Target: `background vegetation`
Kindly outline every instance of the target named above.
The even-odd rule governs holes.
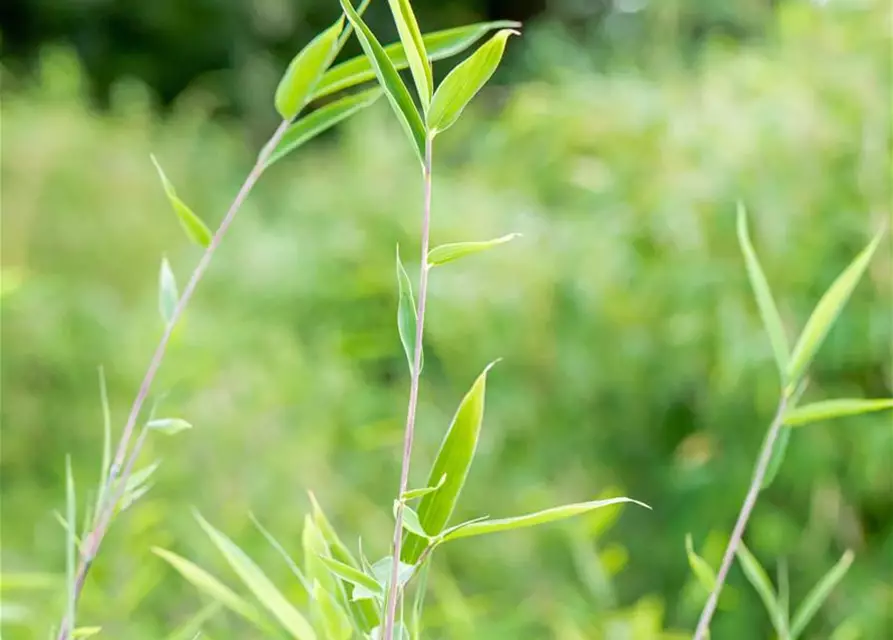
[[[457,401],[485,363],[503,357],[490,379],[483,440],[459,516],[511,514],[621,491],[655,507],[598,512],[588,520],[452,546],[432,571],[429,625],[434,638],[655,638],[691,629],[704,595],[689,573],[683,545],[686,532],[714,563],[738,509],[776,393],[777,379],[734,236],[735,200],[747,202],[755,244],[784,316],[799,327],[822,292],[891,212],[890,9],[884,2],[725,3],[742,30],[696,30],[694,2],[611,9],[566,29],[573,2],[534,18],[514,47],[503,79],[439,145],[432,236],[437,243],[523,232],[524,238],[433,277],[417,445],[423,461],[432,457]],[[288,12],[290,22],[268,40],[215,5],[146,2],[137,9],[170,28],[143,52],[115,24],[83,14],[82,66],[70,51],[43,47],[31,75],[4,14],[4,92],[2,108],[2,490],[3,633],[8,639],[37,637],[60,611],[64,536],[52,513],[64,507],[63,455],[72,452],[77,479],[94,484],[100,466],[101,418],[96,367],[104,365],[115,423],[121,425],[158,334],[156,275],[164,253],[182,280],[198,258],[171,213],[148,157],[155,152],[184,199],[210,223],[219,219],[274,117],[268,99],[284,60],[335,11],[320,3],[254,3]],[[109,638],[160,639],[204,604],[150,549],[165,546],[224,571],[191,516],[193,506],[252,553],[287,591],[290,574],[248,521],[249,511],[295,549],[312,489],[346,538],[362,535],[364,546],[383,556],[391,533],[389,502],[397,483],[407,369],[394,324],[393,248],[399,241],[405,258],[415,254],[420,196],[414,161],[383,101],[271,171],[246,205],[186,318],[158,382],[166,412],[188,418],[198,429],[151,443],[145,461],[163,460],[151,493],[113,528],[85,592],[81,622],[102,624]],[[746,542],[767,567],[788,563],[795,602],[847,549],[855,549],[856,563],[810,630],[809,638],[883,638],[893,623],[893,432],[887,412],[797,430],[780,476],[756,509]],[[893,391],[893,255],[886,241],[819,355],[809,396],[884,397]],[[757,598],[735,570],[735,595],[713,626],[717,639],[768,638],[770,626]],[[426,31],[473,19],[481,5],[418,3]],[[256,66],[233,54],[200,68],[205,44],[237,50],[246,39]],[[250,637],[222,613],[208,627],[209,638]],[[83,52],[105,38],[111,42],[104,72]],[[113,71],[127,59],[141,61],[144,84]],[[232,73],[197,75],[217,64]]]

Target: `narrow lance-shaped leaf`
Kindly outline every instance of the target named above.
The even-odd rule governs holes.
[[[699,555],[694,550],[691,535],[687,534],[685,540],[685,546],[689,564],[698,581],[708,593],[712,592],[716,584],[716,574],[710,565]]]
[[[383,595],[382,588],[373,577],[353,567],[326,556],[319,556],[320,559],[333,574],[353,585],[362,587],[376,594]]]
[[[344,23],[343,15],[334,24],[311,40],[291,61],[277,87],[274,100],[276,109],[283,119],[289,121],[295,118],[304,106],[336,53],[336,45]]]
[[[493,29],[521,27],[520,23],[512,21],[495,21],[478,23],[424,34],[422,39],[429,60],[433,61],[448,58],[465,50]],[[317,99],[376,78],[375,72],[368,58],[363,54],[338,64],[327,71],[318,85],[313,95],[313,99]],[[402,43],[398,42],[385,46],[384,51],[396,69],[400,70],[408,67],[408,61]]]
[[[298,120],[289,127],[281,140],[272,152],[266,162],[265,168],[269,168],[273,164],[312,139],[361,110],[376,102],[382,95],[381,89],[375,88],[341,98],[323,106]]]
[[[398,332],[411,372],[414,366],[414,358],[417,327],[417,309],[412,290],[411,282],[401,260],[398,245],[396,255],[396,270],[398,286],[398,305],[397,320]],[[420,372],[424,365],[424,348],[420,356]]]
[[[440,449],[429,474],[428,485],[434,485],[445,473],[447,477],[439,490],[422,497],[417,510],[421,526],[429,535],[436,536],[442,532],[454,510],[474,457],[479,437],[483,417],[487,374],[496,362],[492,362],[484,369],[462,400],[441,444]],[[427,544],[424,538],[410,534],[403,545],[402,560],[410,564],[415,564]]]
[[[444,542],[451,540],[519,529],[548,523],[566,519],[600,508],[625,503],[631,503],[651,509],[648,505],[626,497],[619,497],[606,500],[600,500],[569,504],[515,517],[482,521],[468,524],[449,533],[442,538]]]
[[[789,445],[792,430],[789,427],[782,425],[779,430],[778,435],[773,445],[773,449],[761,486],[761,490],[764,490],[772,484],[776,478],[786,455],[786,451]]]
[[[425,127],[408,91],[395,67],[374,35],[356,12],[349,0],[341,0],[341,4],[349,20],[354,26],[357,37],[365,54],[369,59],[377,77],[402,127],[409,138],[420,162],[424,162],[426,135]]]
[[[790,639],[795,640],[799,637],[830,595],[833,590],[842,579],[849,569],[854,559],[853,551],[847,550],[841,558],[816,585],[807,595],[792,619],[790,633]]]
[[[807,322],[795,346],[790,360],[787,379],[789,386],[796,384],[803,375],[856,286],[861,279],[884,233],[883,229],[839,276],[819,301]]]
[[[783,324],[772,295],[770,288],[753,247],[749,235],[747,227],[747,215],[743,204],[739,202],[737,212],[737,230],[740,247],[744,257],[747,271],[761,317],[772,347],[779,373],[782,379],[782,385],[786,384],[787,369],[790,356],[790,348]]]
[[[408,63],[413,78],[417,89],[423,112],[428,110],[433,91],[433,79],[431,66],[426,53],[424,42],[409,0],[388,0]]]
[[[407,501],[419,498],[436,491],[442,486],[446,479],[446,474],[444,474],[438,482],[437,485],[418,489],[412,489],[405,492],[401,498],[403,501]]]
[[[162,257],[159,278],[159,311],[165,324],[170,324],[179,299],[179,295],[174,274],[166,257]]]
[[[319,582],[315,582],[312,590],[314,609],[326,640],[349,640],[353,633],[353,627],[347,614],[335,598]]]
[[[329,570],[320,560],[320,556],[331,556],[329,546],[312,516],[308,514],[304,520],[304,527],[302,531],[302,546],[304,554],[304,573],[311,582],[320,582],[329,592],[340,591],[346,600],[346,594],[340,582],[334,578]]]
[[[893,397],[883,399],[840,399],[821,401],[795,408],[785,414],[784,423],[790,427],[800,426],[821,421],[879,411],[893,409]]]
[[[78,640],[89,638],[95,636],[101,632],[102,628],[97,626],[93,626],[91,627],[81,627],[77,628],[72,631],[72,638]]]
[[[508,242],[522,235],[519,233],[512,233],[491,240],[453,243],[440,245],[431,250],[428,255],[428,263],[432,266],[441,265],[469,255],[484,251]]]
[[[66,520],[68,525],[66,540],[66,568],[68,592],[66,624],[69,629],[74,629],[76,608],[75,566],[78,549],[76,514],[76,504],[75,487],[70,456],[67,454],[65,471],[66,483]]]
[[[739,541],[736,554],[745,575],[760,597],[776,631],[781,639],[787,638],[786,616],[776,596],[770,579],[762,566],[746,547],[743,541]]]
[[[259,612],[245,600],[204,569],[189,560],[170,551],[153,546],[152,552],[166,562],[197,589],[256,627],[261,630],[268,630],[268,626],[263,623]]]
[[[173,186],[166,176],[154,155],[150,156],[162,182],[165,193],[173,208],[187,236],[196,244],[205,248],[209,246],[213,237],[211,232],[205,224],[177,195]]]
[[[182,431],[192,429],[192,424],[185,420],[178,418],[165,418],[161,419],[153,419],[147,423],[147,427],[152,430],[168,435],[173,435]]]
[[[103,420],[103,452],[100,475],[96,500],[94,508],[94,514],[98,517],[105,500],[111,465],[112,458],[111,445],[112,447],[111,416],[107,388],[104,370],[101,366],[99,369],[99,376],[100,396]]]
[[[277,552],[292,572],[304,589],[306,595],[309,597],[311,593],[311,585],[293,559],[278,540],[261,524],[253,514],[248,515],[254,525],[267,541]]]
[[[204,519],[200,514],[196,513],[195,516],[200,525],[230,565],[246,586],[292,637],[298,640],[316,640],[317,636],[310,624],[300,612],[294,608],[257,565],[233,542]]]
[[[427,116],[428,127],[432,135],[442,132],[454,124],[466,106],[492,76],[501,61],[508,36],[520,33],[511,29],[503,29],[498,32],[486,43],[451,71],[439,86],[434,95]]]
[[[403,507],[403,514],[401,522],[404,529],[411,533],[424,538],[429,538],[428,534],[424,530],[420,522],[419,517],[415,510],[404,504]],[[400,505],[400,501],[394,500],[393,510],[395,518]]]

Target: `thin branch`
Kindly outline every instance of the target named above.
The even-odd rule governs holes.
[[[421,236],[421,249],[419,294],[417,305],[417,320],[413,363],[404,439],[400,485],[398,496],[403,496],[408,489],[409,473],[418,398],[424,325],[429,267],[428,260],[430,229],[432,185],[432,139],[429,135],[426,139],[423,173],[424,185],[424,203]],[[388,590],[383,640],[393,640],[396,616],[399,569],[403,534],[403,524],[404,502],[400,500],[397,507],[393,544],[393,557],[390,586]]]
[[[692,640],[704,640],[707,636],[712,617],[715,612],[721,592],[735,558],[737,548],[742,539],[746,526],[760,494],[763,482],[771,460],[777,438],[783,425],[788,399],[787,394],[782,394],[777,410],[763,443],[750,486],[723,557],[714,588],[709,597],[702,612]]]
[[[263,172],[268,158],[286,132],[290,122],[283,121],[262,150],[208,246],[194,270],[176,306],[156,348],[132,406],[114,457],[113,463],[102,492],[107,498],[101,508],[97,511],[93,529],[86,538],[81,549],[79,565],[75,576],[74,599],[76,605],[82,591],[88,573],[111,522],[115,509],[125,490],[126,484],[145,439],[145,430],[141,433],[129,457],[128,452],[138,418],[163,359],[175,326],[183,314],[212,258],[245,200]],[[71,636],[70,622],[67,615],[60,627],[58,640],[68,640]]]

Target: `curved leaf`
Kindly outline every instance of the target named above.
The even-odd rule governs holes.
[[[310,624],[300,612],[294,608],[257,565],[236,545],[230,539],[207,522],[200,514],[196,513],[195,518],[235,572],[263,606],[282,624],[284,629],[296,640],[316,640],[317,636]]]
[[[289,121],[295,118],[308,101],[310,96],[337,52],[336,46],[345,21],[342,15],[334,24],[311,40],[291,61],[277,87],[274,99],[276,109],[283,119]]]
[[[172,184],[166,176],[154,155],[149,155],[162,182],[165,193],[173,208],[185,233],[194,243],[206,249],[212,241],[212,233],[201,219],[178,197]]]
[[[165,324],[169,324],[171,321],[179,300],[179,295],[175,278],[170,265],[166,257],[163,257],[161,264],[159,276],[159,311]]]
[[[520,33],[512,29],[502,29],[468,58],[453,69],[442,82],[435,93],[427,117],[428,130],[434,135],[447,129],[454,124],[466,106],[490,78],[498,66],[503,54],[508,36]]]
[[[408,62],[409,67],[417,89],[423,112],[427,110],[433,91],[433,79],[431,66],[426,53],[424,43],[416,19],[411,7],[409,0],[388,0]]]
[[[353,567],[326,556],[319,556],[320,559],[333,574],[353,585],[362,587],[376,594],[383,595],[383,591],[381,587],[374,578]]]
[[[893,409],[893,397],[883,399],[840,399],[821,401],[795,408],[785,414],[784,423],[791,427],[804,425],[821,421],[879,411]]]
[[[792,619],[790,634],[791,640],[796,640],[805,629],[809,623],[827,599],[831,592],[842,579],[851,566],[855,556],[851,550],[847,550],[838,562],[826,574],[807,595]]]
[[[422,529],[434,537],[442,532],[454,510],[463,487],[477,447],[483,415],[487,374],[497,361],[488,364],[475,381],[461,402],[451,424],[446,433],[428,478],[428,485],[435,485],[445,473],[447,478],[439,490],[422,497],[417,511]],[[424,538],[409,534],[403,546],[402,560],[410,564],[415,564],[428,542]]]
[[[774,628],[781,638],[787,638],[786,616],[776,596],[770,579],[762,566],[746,547],[743,541],[739,541],[736,553],[744,573],[750,583],[758,593],[771,620]]]
[[[428,264],[432,266],[441,265],[475,253],[481,252],[508,242],[522,235],[519,233],[511,233],[504,236],[486,241],[477,241],[453,243],[440,245],[428,252]]]
[[[456,539],[489,534],[535,526],[566,519],[597,509],[613,505],[625,503],[633,503],[651,509],[647,504],[625,497],[620,497],[609,499],[569,504],[515,517],[474,522],[450,532],[443,537],[443,542]]]
[[[357,37],[366,55],[370,61],[381,86],[384,90],[406,134],[409,138],[420,162],[424,162],[426,134],[425,127],[408,91],[392,62],[372,32],[357,13],[349,0],[340,0],[343,9],[355,29]]]
[[[423,35],[422,39],[429,60],[440,60],[459,54],[478,41],[491,30],[502,28],[516,28],[522,25],[516,21],[494,21],[470,24],[465,26],[438,31]],[[347,88],[372,80],[376,77],[371,63],[365,55],[360,55],[334,66],[325,73],[314,93],[312,99],[317,99]],[[397,42],[384,47],[384,51],[397,70],[408,68],[408,61],[402,43]]]
[[[290,126],[279,143],[275,148],[266,162],[265,169],[270,166],[310,140],[344,120],[360,110],[369,106],[378,100],[382,94],[381,89],[375,88],[341,98],[326,105],[301,118]]]
[[[398,305],[397,320],[398,332],[408,363],[411,374],[414,366],[414,358],[417,327],[417,309],[412,290],[411,282],[401,260],[398,245],[396,255],[396,264],[398,288]],[[424,365],[424,348],[420,357],[420,372]]]

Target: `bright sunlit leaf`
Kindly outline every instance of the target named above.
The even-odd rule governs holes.
[[[211,232],[205,224],[177,195],[172,183],[168,179],[154,155],[149,156],[159,175],[166,195],[172,206],[187,236],[196,244],[205,248],[209,246],[213,237]]]
[[[185,420],[177,418],[165,418],[161,419],[153,419],[147,423],[147,427],[152,430],[168,435],[172,435],[182,431],[192,429],[192,424]]]
[[[174,274],[166,257],[162,257],[159,278],[159,310],[165,324],[169,324],[172,320],[179,298],[178,290]]]
[[[295,118],[308,101],[309,97],[337,53],[336,46],[344,24],[342,16],[334,24],[319,34],[294,57],[287,68],[277,87],[274,100],[276,109],[283,119],[289,121]]]
[[[412,77],[415,83],[423,112],[427,110],[433,91],[433,78],[431,66],[426,53],[425,47],[417,21],[411,7],[409,0],[387,0],[390,6]]]
[[[800,426],[816,422],[886,410],[893,409],[893,398],[885,398],[883,399],[840,399],[821,401],[797,407],[787,412],[784,419],[785,424],[791,427]]]
[[[491,240],[453,243],[440,245],[431,250],[428,254],[428,261],[429,265],[433,266],[445,264],[454,260],[499,246],[521,236],[521,233],[512,233]]]

